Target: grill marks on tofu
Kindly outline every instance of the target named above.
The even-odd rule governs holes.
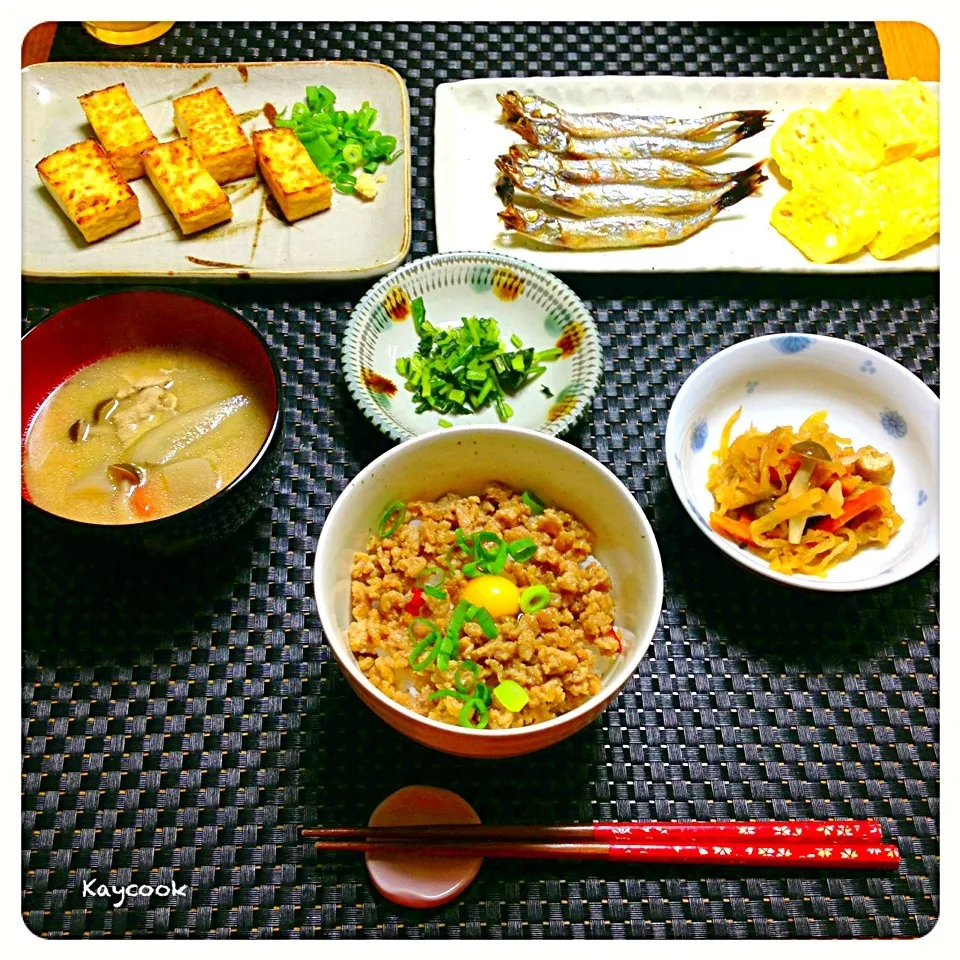
[[[173,100],[175,125],[180,135],[188,140],[200,162],[220,184],[252,176],[256,168],[256,159],[254,151],[236,116],[218,86]]]
[[[145,167],[149,178],[174,216],[183,234],[191,234],[232,218],[233,212],[229,199],[215,179],[202,164],[186,139],[182,138],[147,149],[143,155]]]
[[[97,138],[119,173],[128,181],[141,177],[145,174],[141,152],[155,145],[158,141],[130,96],[125,85],[121,83],[82,95],[78,99]]]
[[[80,231],[87,242],[94,242],[140,221],[141,215],[137,197],[98,142],[91,139],[69,146],[39,161],[36,166],[40,179],[60,207]]]
[[[289,128],[270,128],[253,132],[253,144],[261,174],[287,220],[292,222],[325,210],[330,207],[332,195],[331,182],[319,171],[293,130]]]

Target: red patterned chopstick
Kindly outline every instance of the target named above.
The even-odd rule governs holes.
[[[702,843],[717,840],[747,843],[760,841],[806,843],[826,841],[836,844],[842,841],[883,841],[883,835],[880,823],[872,820],[724,822],[693,822],[601,823],[563,826],[462,824],[381,827],[307,828],[302,831],[303,838],[338,840],[359,839],[382,841],[488,841],[511,840],[515,841],[647,843],[656,842]]]
[[[461,857],[488,857],[514,859],[581,859],[709,866],[721,865],[767,867],[873,869],[895,870],[899,864],[899,851],[896,846],[875,841],[867,842],[845,839],[840,842],[762,842],[745,844],[741,842],[668,843],[664,842],[622,844],[618,843],[578,842],[563,843],[477,840],[460,842],[416,841],[320,840],[316,848],[354,852],[391,854],[404,853],[420,856]]]

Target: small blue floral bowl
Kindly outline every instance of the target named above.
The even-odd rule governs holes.
[[[442,414],[432,410],[417,414],[412,394],[397,371],[397,360],[415,354],[419,341],[412,318],[412,301],[422,297],[427,320],[437,327],[459,326],[464,317],[496,318],[502,344],[512,352],[511,337],[538,351],[559,347],[563,355],[545,364],[548,370],[506,399],[513,412],[507,424],[557,436],[572,427],[587,409],[602,375],[602,350],[596,325],[589,311],[568,286],[547,271],[524,261],[494,253],[456,252],[429,256],[405,265],[380,280],[360,301],[348,321],[342,352],[342,366],[349,391],[371,423],[399,442],[447,426],[500,423],[493,403],[470,415]]]
[[[724,350],[702,363],[684,382],[670,410],[665,439],[665,454],[670,477],[681,502],[698,527],[718,548],[744,566],[767,577],[795,586],[822,591],[858,591],[896,582],[922,569],[939,555],[939,399],[921,380],[888,357],[855,342],[817,335],[785,334],[752,338]],[[781,574],[770,569],[766,561],[716,533],[708,523],[715,501],[705,485],[723,427],[738,406],[743,410],[731,433],[734,438],[752,424],[764,432],[781,425],[796,428],[812,413],[825,409],[830,432],[849,439],[855,449],[869,444],[893,456],[896,471],[890,487],[893,504],[905,522],[885,548],[867,548],[829,570],[825,577]]]

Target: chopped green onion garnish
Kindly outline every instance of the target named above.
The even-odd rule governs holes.
[[[406,504],[402,502],[398,501],[390,505],[383,513],[379,519],[378,523],[377,532],[379,537],[385,538],[393,534],[401,524],[405,518],[406,510]]]
[[[523,613],[528,614],[536,613],[548,606],[551,598],[550,590],[545,586],[541,584],[529,587],[522,592],[520,599],[520,608]]]
[[[447,593],[438,587],[427,584],[422,587],[423,591],[426,595],[438,600],[442,600],[447,599]]]
[[[495,560],[502,540],[496,533],[485,531],[480,531],[475,538],[475,548],[477,559],[486,563]],[[490,547],[486,547],[489,543]]]
[[[529,701],[529,696],[526,690],[513,680],[505,680],[494,689],[493,696],[508,710],[515,713],[520,711]]]
[[[430,665],[438,656],[437,642],[439,639],[439,633],[433,633],[426,636],[414,647],[408,659],[409,666],[415,671],[421,671]],[[429,653],[423,659],[419,659],[424,652],[430,647]]]
[[[428,695],[428,700],[435,700],[443,697],[450,696],[462,701],[468,700],[470,695],[465,692],[446,688],[444,689],[440,689]]]
[[[459,717],[460,726],[482,729],[486,727],[488,722],[488,710],[486,704],[475,697],[465,703],[460,712]],[[470,720],[475,710],[479,717],[478,723],[473,724]]]
[[[438,425],[443,428],[449,428],[453,426],[452,422],[449,421],[441,417],[438,421]]]
[[[475,616],[476,621],[479,625],[488,639],[493,639],[498,636],[498,632],[493,617],[485,608],[480,607]]]
[[[452,644],[452,649],[456,649],[459,643],[460,634],[464,624],[468,618],[467,614],[472,605],[468,601],[461,599],[455,608],[450,620],[446,634],[446,639]]]
[[[396,137],[383,135],[372,127],[377,115],[376,111],[366,100],[358,111],[350,112],[335,109],[336,95],[327,87],[310,85],[305,90],[305,102],[293,104],[289,120],[279,116],[274,120],[275,125],[293,129],[318,169],[333,182],[334,188],[343,193],[354,193],[352,170],[362,167],[367,173],[374,173],[380,163],[391,163],[399,154]]]
[[[482,571],[479,565],[476,561],[471,561],[464,564],[461,569],[463,574],[468,578],[474,578],[481,575]]]
[[[487,561],[484,565],[487,571],[491,574],[498,575],[503,571],[508,555],[508,548],[507,543],[501,540],[499,544],[496,557],[491,561]]]
[[[543,359],[553,359],[554,348],[538,353],[531,348],[523,348],[519,337],[511,335],[511,344],[518,349],[507,352],[500,340],[499,324],[492,318],[464,317],[460,327],[440,329],[427,321],[421,297],[412,302],[413,324],[419,340],[417,354],[396,359],[396,368],[411,393],[417,412],[432,410],[442,415],[476,413],[492,401],[501,420],[506,422],[514,413],[505,399],[545,371]],[[450,424],[450,420],[442,420],[441,427]]]
[[[545,504],[531,491],[524,491],[521,496],[522,502],[528,506],[532,514],[537,515],[542,514],[545,508]]]
[[[447,576],[447,572],[436,566],[428,566],[417,576],[416,581],[417,585],[422,587],[430,580],[434,580],[437,582],[431,585],[438,585],[443,582]]]
[[[459,663],[454,676],[454,683],[457,689],[460,693],[470,695],[475,684],[480,670],[480,665],[472,661],[464,660]],[[460,679],[460,675],[462,670],[466,670],[470,675],[471,685],[471,690],[467,689]]]
[[[486,707],[491,703],[491,692],[488,686],[482,682],[478,682],[475,687],[474,692],[474,697]]]
[[[508,551],[511,558],[518,562],[525,562],[529,560],[536,554],[538,547],[535,541],[530,538],[522,538],[512,541],[508,546]]]

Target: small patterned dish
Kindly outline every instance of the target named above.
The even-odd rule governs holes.
[[[870,589],[896,582],[922,569],[939,556],[939,399],[922,381],[893,360],[858,343],[826,336],[788,334],[759,337],[739,343],[706,360],[683,384],[671,408],[666,431],[665,453],[669,474],[680,500],[701,531],[721,550],[747,568],[780,582],[808,589],[840,592]],[[867,548],[829,570],[825,577],[783,574],[772,571],[766,561],[717,534],[707,522],[714,502],[705,484],[724,423],[739,405],[744,409],[732,432],[734,437],[752,424],[765,431],[781,425],[796,427],[814,411],[826,410],[831,433],[849,438],[854,449],[869,444],[893,456],[896,472],[890,487],[894,506],[905,522],[886,548]]]
[[[360,301],[348,321],[342,352],[342,365],[349,391],[365,415],[381,430],[399,442],[443,427],[441,418],[457,426],[500,423],[492,403],[474,415],[444,415],[431,410],[417,414],[413,398],[396,369],[396,359],[414,354],[419,342],[412,319],[411,302],[422,296],[427,319],[438,327],[458,326],[463,317],[491,317],[498,320],[502,344],[511,351],[510,338],[517,335],[525,346],[543,350],[559,345],[564,355],[546,364],[548,370],[507,399],[514,413],[507,424],[558,436],[573,426],[585,411],[598,386],[602,370],[602,352],[597,328],[589,311],[568,286],[547,271],[523,261],[492,253],[459,252],[429,256],[407,264],[380,280]]]

